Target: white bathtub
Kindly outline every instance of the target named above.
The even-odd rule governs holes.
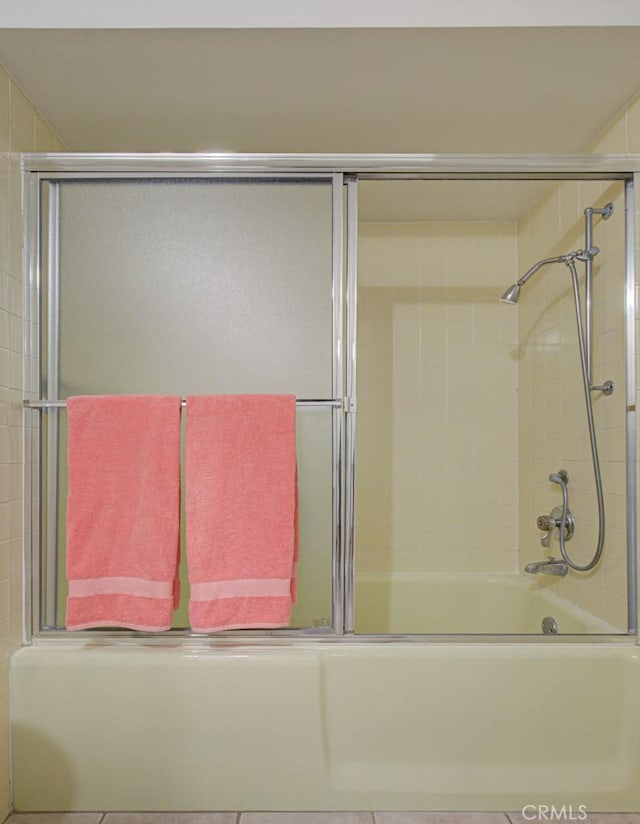
[[[603,643],[403,643],[323,642],[299,646],[218,646],[205,642],[192,647],[74,642],[38,644],[18,651],[11,660],[14,806],[19,810],[264,810],[308,809],[519,810],[526,804],[584,804],[589,811],[640,811],[640,664],[637,649],[626,641]]]
[[[548,616],[555,618],[559,634],[615,634],[623,631],[578,607],[546,588],[540,586],[534,577],[514,574],[420,573],[358,574],[355,581],[355,601],[356,631],[360,633],[491,634],[541,634],[542,619]]]

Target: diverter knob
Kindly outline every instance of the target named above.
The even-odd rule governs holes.
[[[537,526],[539,530],[544,531],[549,531],[556,525],[554,519],[553,521],[549,515],[541,515],[537,517]]]

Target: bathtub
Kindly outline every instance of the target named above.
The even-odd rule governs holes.
[[[542,620],[547,617],[554,618],[558,634],[615,634],[625,631],[600,619],[540,585],[535,577],[511,574],[427,573],[396,573],[390,574],[371,573],[357,575],[355,581],[355,628],[358,633],[490,634],[538,634],[542,632]]]
[[[180,810],[520,810],[525,804],[585,805],[589,811],[640,811],[640,664],[637,648],[626,640],[569,644],[559,639],[532,643],[310,642],[293,645],[227,645],[211,640],[182,644],[93,642],[76,640],[37,642],[16,652],[11,660],[13,776],[14,803],[17,810]]]

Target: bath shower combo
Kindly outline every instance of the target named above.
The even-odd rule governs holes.
[[[287,155],[98,155],[58,153],[22,156],[25,224],[24,348],[25,405],[23,446],[25,611],[11,629],[24,631],[25,645],[11,656],[13,805],[21,811],[144,810],[514,810],[529,804],[586,804],[592,812],[640,810],[640,726],[636,578],[636,389],[635,328],[637,156]],[[412,226],[404,246],[397,226],[382,247],[368,241],[363,203],[387,196],[383,181],[409,178],[434,202],[438,180],[476,182],[520,192],[517,181],[609,181],[622,231],[605,248],[617,261],[607,281],[617,373],[616,399],[607,404],[616,452],[627,451],[611,475],[627,492],[613,488],[606,548],[617,574],[624,546],[627,595],[579,585],[576,602],[513,572],[512,556],[520,503],[512,479],[529,476],[529,456],[519,465],[513,436],[509,454],[499,455],[504,499],[472,498],[482,524],[465,515],[431,535],[422,494],[434,484],[445,501],[440,461],[426,461],[428,438],[418,441],[404,421],[427,422],[401,380],[397,397],[381,382],[375,395],[358,389],[357,362],[394,377],[393,331],[419,320],[439,345],[451,334],[466,369],[476,302],[483,370],[498,366],[476,430],[456,443],[463,473],[478,442],[478,480],[484,485],[496,472],[496,453],[505,422],[514,437],[520,419],[511,349],[517,326],[505,310],[503,339],[486,330],[484,271],[492,270],[493,253],[515,249],[517,234],[493,225],[469,255],[491,250],[462,290],[401,290],[395,262],[422,260],[462,238],[484,236],[485,226]],[[299,410],[301,565],[299,611],[289,627],[195,634],[180,613],[167,634],[112,629],[68,633],[64,613],[67,394],[197,394],[290,393],[309,401]],[[356,527],[357,475],[356,423],[381,480],[359,533]],[[420,456],[427,485],[410,489],[391,484],[395,432]],[[594,243],[580,239],[578,251],[553,260],[582,275],[596,254]],[[439,355],[411,335],[407,376]],[[465,571],[419,572],[445,559],[458,539]],[[484,370],[471,382],[448,381],[455,399],[484,388]],[[404,537],[416,541],[417,569],[399,573],[411,553],[396,554]],[[505,550],[497,569],[483,547],[499,546]],[[566,488],[559,456],[548,468]],[[456,323],[439,323],[444,298]],[[570,526],[568,501],[554,523]],[[476,421],[475,409],[460,413],[462,427]],[[522,712],[533,703],[544,705],[544,713]],[[572,706],[557,700],[560,683]],[[437,395],[419,394],[436,410]],[[579,338],[588,360],[588,331]],[[442,274],[434,259],[434,286]]]
[[[614,210],[613,202],[602,208],[589,207],[584,210],[585,222],[585,247],[562,255],[546,258],[535,263],[527,272],[505,291],[499,300],[512,306],[518,302],[522,286],[540,269],[549,264],[562,263],[570,270],[573,290],[581,368],[598,510],[598,535],[596,549],[590,561],[581,565],[572,560],[567,553],[566,542],[573,536],[575,529],[575,520],[569,508],[569,476],[566,470],[562,469],[549,475],[549,481],[560,486],[562,493],[562,504],[553,508],[549,515],[540,515],[537,520],[538,528],[546,533],[541,540],[542,546],[549,547],[552,533],[557,535],[561,556],[560,560],[552,556],[542,561],[529,563],[525,567],[525,572],[534,574],[543,573],[560,576],[566,575],[569,568],[579,572],[589,571],[597,565],[602,555],[605,535],[605,512],[599,459],[591,393],[597,391],[609,396],[614,392],[614,383],[610,380],[598,385],[592,384],[592,344],[591,321],[592,289],[592,262],[601,249],[592,244],[593,214],[599,214],[604,221],[610,218]],[[584,321],[576,261],[584,262],[585,266],[585,298]]]

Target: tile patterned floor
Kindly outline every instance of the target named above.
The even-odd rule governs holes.
[[[429,812],[243,812],[161,813],[12,813],[4,824],[551,824],[543,817],[532,820],[519,813]],[[640,813],[591,813],[582,824],[640,824]],[[561,824],[556,820],[553,824]]]

